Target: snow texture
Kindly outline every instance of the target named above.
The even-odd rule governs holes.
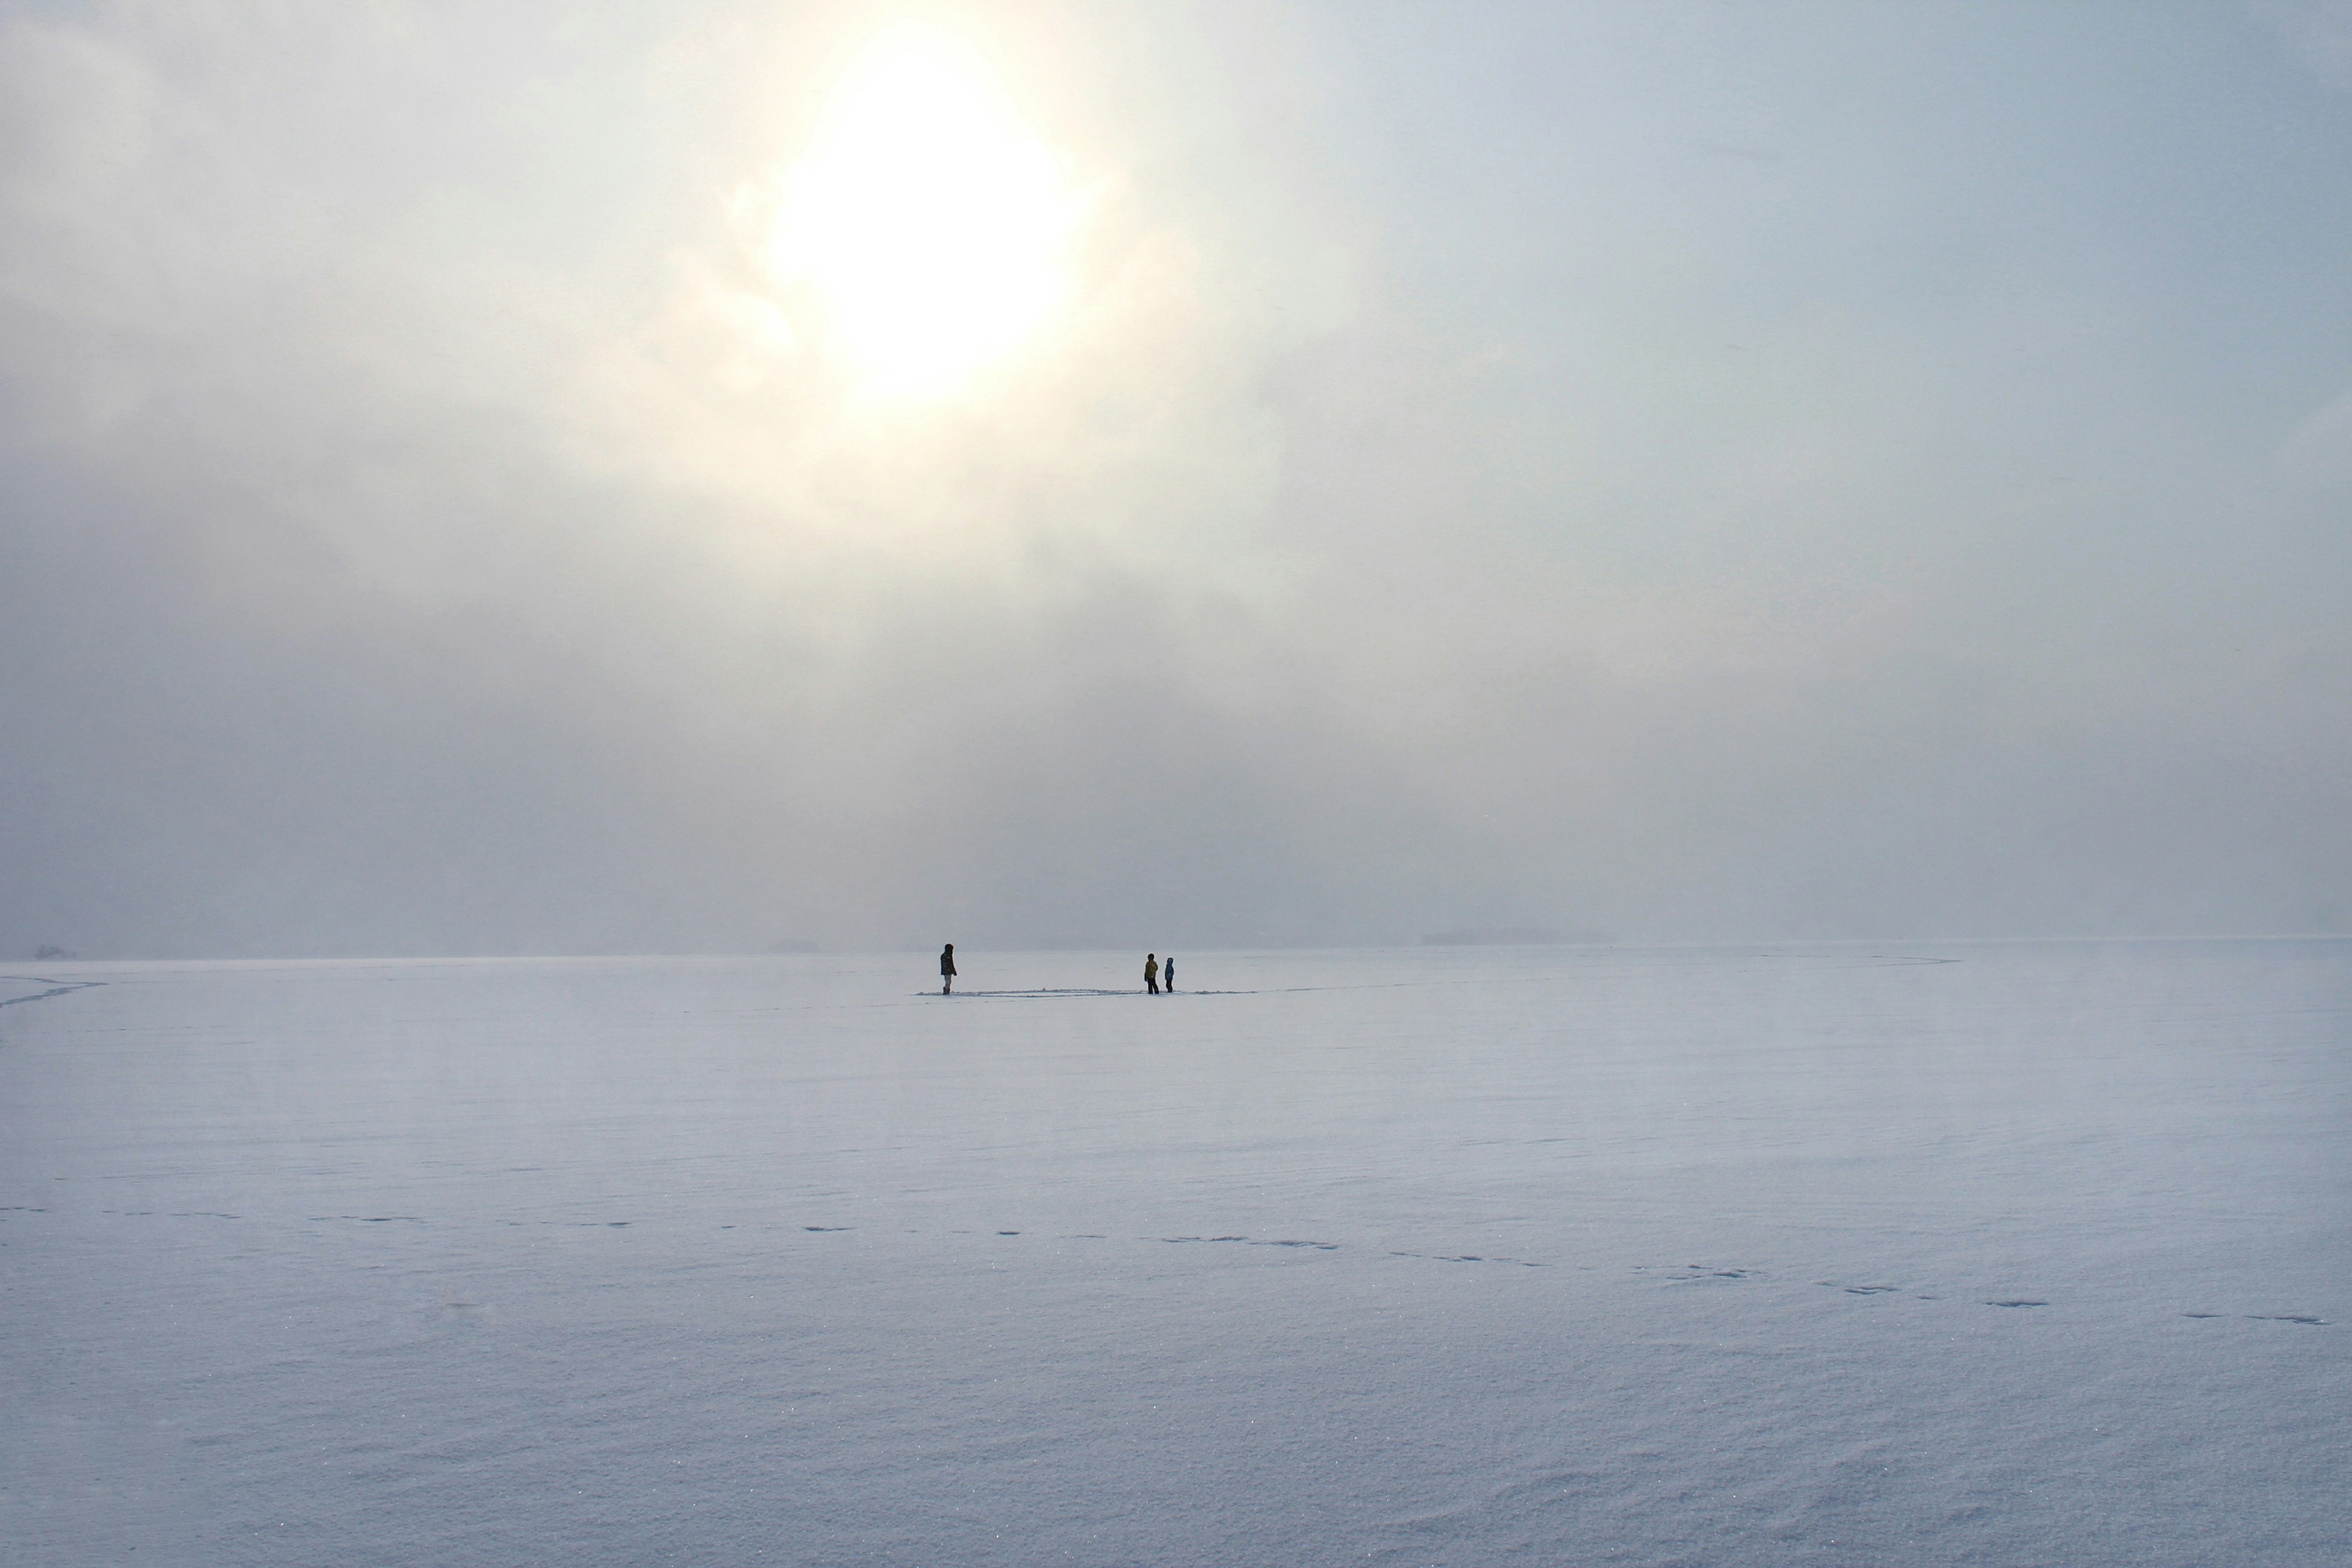
[[[2352,1561],[2352,943],[2283,942],[1180,954],[1185,993],[1139,995],[1140,954],[958,954],[970,994],[940,999],[927,952],[891,957],[43,966],[0,978],[0,1553],[8,1564],[2312,1564]]]

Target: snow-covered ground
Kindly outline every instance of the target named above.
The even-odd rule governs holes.
[[[8,1564],[2312,1564],[2352,1563],[2352,943],[2253,942],[1180,954],[1181,994],[1136,995],[1141,955],[960,953],[969,994],[940,1000],[928,958],[20,966],[0,984],[0,1552]]]

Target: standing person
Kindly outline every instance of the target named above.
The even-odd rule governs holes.
[[[1155,995],[1160,994],[1159,978],[1160,967],[1155,954],[1148,954],[1144,973],[1148,993]]]
[[[954,962],[952,942],[944,945],[939,960],[939,968],[942,982],[941,995],[950,994],[952,981],[958,972]]]
[[[1163,961],[1161,972],[1164,991],[1169,994],[1172,994],[1175,987],[1175,965],[1172,954],[1167,960]]]

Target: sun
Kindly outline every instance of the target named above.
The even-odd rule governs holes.
[[[814,310],[823,329],[869,391],[887,395],[931,394],[951,389],[1010,352],[1035,331],[1065,289],[1063,259],[1076,213],[1061,168],[1014,106],[999,73],[971,39],[935,24],[908,21],[884,28],[850,58],[808,145],[786,171],[767,258],[779,281]]]

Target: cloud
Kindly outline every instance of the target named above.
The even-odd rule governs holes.
[[[2077,279],[2004,238],[1976,271],[1920,263],[1923,210],[2008,211],[1945,164],[1873,185],[1921,129],[1875,100],[1825,107],[1798,64],[1725,123],[1773,130],[1772,195],[1681,184],[1692,139],[1675,58],[1642,41],[1428,27],[1391,60],[1339,17],[941,9],[986,46],[1082,199],[1065,297],[1028,343],[951,397],[872,399],[765,258],[772,192],[870,18],[851,8],[373,9],[276,15],[134,9],[0,28],[7,107],[0,479],[5,486],[1,867],[14,893],[0,941],[108,952],[558,951],[905,942],[1373,941],[1476,926],[1593,927],[1668,937],[2280,926],[2321,901],[2352,860],[2315,717],[2346,686],[2318,605],[2341,578],[2292,476],[2333,471],[2334,413],[2212,418],[2216,390],[2169,331],[2217,297],[2126,266]],[[1522,103],[1479,48],[1582,63],[1572,108]],[[1411,68],[1432,99],[1426,136],[1400,153],[1381,73]]]

